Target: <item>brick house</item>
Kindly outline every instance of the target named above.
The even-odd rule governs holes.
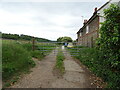
[[[112,4],[110,3],[118,4],[119,5],[120,2],[119,0],[119,3],[117,2],[112,2],[112,0],[111,0],[106,3],[101,7],[98,9],[96,7],[92,16],[89,20],[84,20],[83,27],[79,29],[79,31],[77,33],[77,45],[86,46],[90,47],[94,47],[96,39],[100,36],[99,33],[99,29],[101,26],[101,24],[100,23],[105,21],[105,18],[103,17],[104,15],[103,10],[107,8]]]
[[[82,28],[80,28],[80,29],[77,33],[78,37],[77,35],[78,39],[78,45],[86,46],[93,47],[94,43],[95,43],[95,39],[98,38],[99,34],[98,36],[99,22],[99,16],[97,14],[97,9],[96,7],[92,17],[87,21],[88,20],[84,20],[84,24]]]

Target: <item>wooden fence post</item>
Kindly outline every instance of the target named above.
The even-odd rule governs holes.
[[[35,48],[35,38],[33,36],[32,43],[32,49],[34,52]]]

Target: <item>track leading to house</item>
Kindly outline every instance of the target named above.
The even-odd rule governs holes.
[[[29,74],[24,75],[16,84],[11,87],[13,88],[49,88],[51,87],[51,83],[55,81],[55,80],[58,78],[54,76],[52,72],[55,64],[56,62],[56,56],[55,54],[57,53],[57,49],[51,53],[47,56],[41,61],[35,60],[36,64],[36,67],[31,70],[32,72]]]
[[[47,56],[41,61],[35,60],[36,64],[36,67],[31,70],[33,71],[29,74],[25,74],[17,83],[14,83],[16,84],[10,87],[13,88],[89,88],[94,87],[96,86],[91,86],[90,80],[89,79],[90,75],[86,74],[86,71],[77,63],[76,63],[69,53],[64,49],[63,50],[65,57],[64,63],[65,69],[65,74],[61,77],[60,78],[57,74],[53,74],[53,70],[55,66],[56,62],[56,57],[58,50],[58,49],[57,47],[54,51]]]
[[[59,79],[58,79],[54,82],[52,83],[54,84],[52,84],[54,88],[94,88],[97,86],[91,85],[90,78],[90,74],[89,76],[85,70],[84,70],[82,66],[81,66],[76,62],[75,61],[68,52],[68,50],[67,52],[64,48],[63,51],[65,58],[64,63],[65,71],[65,75],[64,73],[63,78]]]

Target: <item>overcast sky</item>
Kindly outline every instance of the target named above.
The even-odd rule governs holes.
[[[69,36],[73,39],[75,40],[77,37],[76,32],[82,27],[83,23],[83,19],[88,19],[92,16],[95,7],[99,7],[103,5],[106,1],[98,2],[35,2],[27,0],[27,2],[15,2],[7,0],[6,0],[0,3],[0,31],[4,32],[3,33],[22,34],[34,36],[38,37],[45,38],[52,40],[56,40],[59,37],[65,36]],[[84,18],[81,17],[84,16]]]

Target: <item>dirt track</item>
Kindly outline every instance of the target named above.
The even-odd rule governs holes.
[[[56,55],[53,50],[53,52],[49,55],[47,56],[41,61],[35,60],[36,64],[37,64],[35,68],[33,68],[31,73],[29,74],[24,75],[15,85],[11,86],[11,88],[86,88],[97,87],[94,85],[91,86],[91,83],[89,77],[90,79],[90,76],[84,68],[84,67],[81,66],[76,62],[74,60],[70,55],[68,52],[64,51],[65,57],[66,58],[64,62],[65,70],[65,75],[64,73],[63,77],[59,77],[57,74],[53,74],[53,68],[55,67],[56,59]],[[57,49],[55,51],[57,54]]]

